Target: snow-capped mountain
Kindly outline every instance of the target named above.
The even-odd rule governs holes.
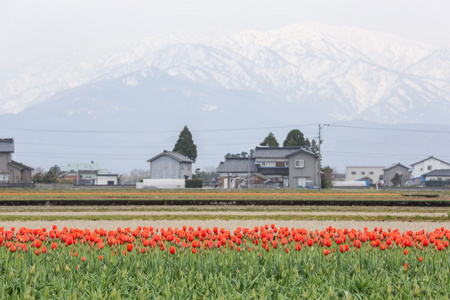
[[[21,66],[4,66],[0,75],[1,113],[17,113],[34,104],[47,101],[60,92],[121,77],[126,86],[140,85],[134,73],[154,68],[169,76],[168,80],[182,80],[209,89],[256,93],[270,102],[306,109],[326,120],[342,120],[363,119],[378,122],[399,123],[436,122],[436,114],[444,116],[450,112],[450,49],[442,49],[388,34],[343,27],[334,27],[316,23],[303,23],[265,32],[247,31],[232,35],[203,40],[186,36],[149,39],[125,45],[121,48],[102,51],[101,55],[63,55],[55,58],[38,60]],[[221,104],[212,91],[209,98],[201,106],[220,108]],[[192,92],[184,90],[184,94]]]

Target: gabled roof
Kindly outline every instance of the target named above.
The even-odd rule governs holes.
[[[305,149],[301,149],[299,150],[298,150],[294,152],[287,154],[286,157],[288,157],[301,153],[303,153],[307,154],[317,157],[319,156],[314,153]]]
[[[436,169],[438,170],[434,170],[422,175],[423,177],[430,176],[450,176],[450,169]]]
[[[220,163],[216,170],[217,173],[244,173],[251,172],[253,173],[257,171],[257,168],[254,163],[255,161],[252,157],[250,160],[247,158],[225,158],[225,161]]]
[[[384,169],[382,170],[389,170],[393,168],[398,166],[401,167],[405,168],[409,170],[409,168],[399,163],[398,163],[396,164],[395,164],[391,166]]]
[[[450,165],[450,163],[444,161],[436,158],[432,156],[431,156],[427,158],[412,164],[410,165],[413,166],[415,165],[423,162],[430,159],[434,159],[442,162],[446,164]]]
[[[3,138],[1,139],[0,140],[0,153],[3,152],[9,153],[13,153],[14,151],[14,142],[12,138]]]
[[[173,152],[165,150],[163,152],[157,155],[152,158],[151,158],[146,162],[151,162],[163,156],[168,156],[178,161],[179,162],[193,163],[194,161],[183,155],[177,152]]]
[[[27,166],[21,163],[17,162],[13,160],[12,160],[10,164],[11,165],[17,168],[22,169],[27,169],[31,171],[35,170],[34,169],[34,168]]]
[[[294,152],[298,151],[302,149],[301,147],[256,147],[254,152],[252,156],[254,158],[260,159],[263,158],[285,158],[290,154]]]
[[[90,162],[92,163],[69,163],[69,165],[67,166],[59,166],[60,172],[68,172],[72,170],[75,171],[98,171],[99,169],[99,165],[96,163]]]

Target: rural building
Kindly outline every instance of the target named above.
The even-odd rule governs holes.
[[[224,161],[220,163],[216,170],[219,175],[219,186],[225,188],[234,188],[247,185],[249,173],[250,175],[250,187],[258,187],[272,185],[283,187],[299,187],[318,186],[319,167],[318,158],[315,154],[300,147],[256,147],[251,158],[230,158],[226,157]]]
[[[100,169],[99,164],[92,162],[90,163],[71,163],[67,166],[57,166],[58,177],[65,181],[69,181],[75,184],[84,185],[118,185],[118,174],[109,174],[108,169]]]
[[[411,179],[410,179],[412,184],[420,184],[423,178],[422,175],[426,173],[428,173],[434,170],[450,169],[450,163],[443,161],[432,156],[429,157],[413,164],[411,164]]]
[[[368,180],[373,184],[380,182],[383,175],[383,171],[384,167],[376,166],[347,166],[346,169],[346,181]]]
[[[225,188],[235,188],[239,187],[236,181],[243,178],[246,178],[249,174],[256,173],[258,169],[255,165],[255,160],[247,158],[232,158],[226,157],[224,162],[220,162],[219,166],[217,167],[216,171],[219,175],[219,186]]]
[[[425,183],[428,182],[432,181],[443,182],[441,186],[445,185],[450,186],[450,169],[440,169],[438,170],[434,170],[430,172],[423,174],[423,179]]]
[[[13,138],[5,138],[0,140],[0,184],[9,184],[28,183],[32,183],[32,176],[31,174],[34,169],[21,163],[12,160],[12,153],[14,153],[14,142]]]
[[[399,174],[401,177],[401,181],[400,186],[403,186],[409,183],[410,177],[410,175],[409,168],[399,163],[384,169],[383,170],[383,182],[384,182],[383,186],[387,187],[391,187],[395,185],[392,183],[392,179],[396,176],[394,175]]]
[[[165,151],[146,161],[150,163],[150,179],[192,179],[192,165],[193,161],[187,157],[180,154],[181,153],[164,150]]]

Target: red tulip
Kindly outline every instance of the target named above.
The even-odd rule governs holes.
[[[133,244],[127,244],[127,251],[130,252],[133,250]]]
[[[176,250],[175,247],[171,246],[169,249],[170,254],[175,254]]]

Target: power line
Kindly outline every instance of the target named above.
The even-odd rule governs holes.
[[[98,133],[117,134],[122,133],[126,134],[155,133],[179,133],[179,130],[126,130],[122,131],[116,130],[73,130],[51,129],[42,129],[20,128],[1,128],[1,130],[21,131],[28,132],[38,132],[69,133]],[[207,129],[189,130],[192,132],[216,132],[239,131],[255,130],[270,129],[300,127],[313,126],[317,126],[317,124],[303,124],[301,125],[295,125],[273,126],[260,127],[238,128],[214,129]]]
[[[409,132],[413,132],[432,133],[442,133],[449,134],[450,132],[450,131],[440,130],[436,130],[416,129],[405,129],[387,128],[371,127],[365,126],[361,126],[341,125],[336,125],[330,124],[330,126],[335,127],[345,128],[360,129],[378,130],[387,131],[392,131]]]

